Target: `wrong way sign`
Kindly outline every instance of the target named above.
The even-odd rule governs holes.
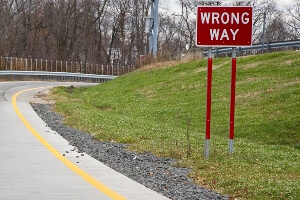
[[[216,47],[227,46],[233,47],[242,46],[252,46],[252,7],[248,6],[242,6],[232,7],[224,6],[226,7],[206,6],[198,6],[197,9],[196,34],[196,46]]]

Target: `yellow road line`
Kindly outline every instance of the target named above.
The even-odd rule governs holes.
[[[34,88],[25,90],[18,92],[13,96],[12,101],[13,106],[16,113],[21,120],[27,128],[40,142],[58,159],[62,162],[69,168],[99,190],[106,195],[115,200],[125,200],[126,198],[117,193],[106,186],[87,173],[72,162],[66,158],[60,153],[42,137],[30,124],[21,113],[18,107],[16,101],[19,94],[26,92],[36,89],[44,88],[46,87],[40,87],[38,88]]]

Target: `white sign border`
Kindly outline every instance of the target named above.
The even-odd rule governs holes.
[[[204,6],[198,5],[196,9],[196,29],[195,42],[197,47],[243,47],[252,46],[253,34],[253,8],[252,6]],[[247,7],[252,8],[251,11],[252,9],[252,20],[251,33],[252,31],[251,36],[251,43],[248,45],[201,45],[197,44],[198,27],[198,22],[197,24],[198,16],[198,8],[201,7],[220,7],[224,8],[228,7],[229,8],[238,7],[236,8],[241,7]]]

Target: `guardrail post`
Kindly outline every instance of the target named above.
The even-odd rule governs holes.
[[[34,71],[37,71],[37,59],[35,59],[36,63],[36,70]]]
[[[13,70],[12,64],[13,60],[12,56],[11,59],[10,66],[10,70]]]
[[[43,71],[43,67],[42,66],[43,60],[41,58],[41,71]]]
[[[63,72],[63,61],[61,61],[60,70],[60,72]]]
[[[28,69],[27,57],[25,60],[25,71],[29,70]]]
[[[47,60],[45,60],[46,70],[47,71],[48,71]]]
[[[21,65],[21,69],[24,70],[23,67],[23,60],[24,59],[20,58]]]
[[[33,63],[32,59],[30,59],[31,61],[31,71],[33,71]]]
[[[53,72],[53,64],[52,66],[53,62],[54,61],[50,60],[50,66],[51,70],[49,71]]]
[[[114,75],[113,66],[112,64],[111,68],[112,72],[112,75]]]
[[[262,35],[263,33],[262,38],[262,55],[264,52],[264,48],[265,36],[265,32],[266,18],[266,12],[264,12],[263,19],[263,31]]]
[[[57,72],[58,68],[57,63],[58,65],[58,61],[56,59],[55,63],[56,61],[55,68],[55,72]]]
[[[73,69],[72,62],[70,64],[70,72],[73,73]]]
[[[86,63],[85,66],[85,74],[88,74],[88,63]]]
[[[15,59],[15,69],[17,72],[17,56]]]
[[[270,42],[268,42],[267,45],[267,53],[269,53],[270,49]]]
[[[82,60],[80,63],[80,73],[82,73]]]
[[[67,62],[66,60],[65,67],[65,72],[69,71],[66,69],[68,68],[67,65],[68,67]]]

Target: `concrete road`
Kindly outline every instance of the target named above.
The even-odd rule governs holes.
[[[69,145],[68,142],[55,132],[50,129],[46,125],[37,115],[32,109],[29,102],[34,101],[35,94],[44,90],[48,90],[49,86],[68,85],[89,85],[84,83],[34,82],[0,82],[0,200],[13,199],[23,199],[38,200],[44,199],[67,200],[77,200],[112,199],[163,200],[167,198],[135,182],[87,155],[74,151],[74,147]]]

